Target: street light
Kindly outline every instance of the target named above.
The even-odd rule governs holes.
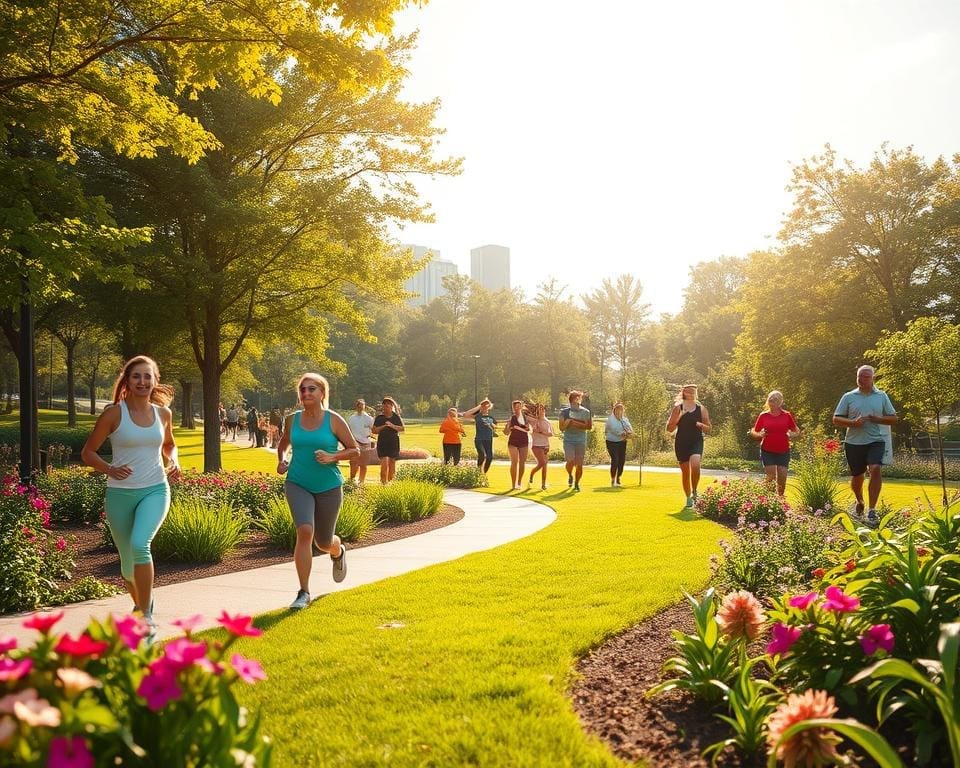
[[[472,355],[474,363],[475,383],[475,393],[474,404],[477,404],[479,402],[478,389],[478,361],[480,357],[479,355]]]

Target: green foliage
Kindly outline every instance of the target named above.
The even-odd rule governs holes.
[[[636,460],[641,468],[651,450],[662,443],[664,415],[668,405],[668,396],[665,381],[653,375],[634,372],[629,372],[623,378],[621,400],[624,404],[625,414],[630,421],[634,433],[630,441],[630,457]]]
[[[756,523],[764,526],[773,521],[781,522],[785,519],[789,506],[783,498],[777,495],[776,491],[763,481],[752,478],[739,478],[731,481],[724,479],[707,485],[700,493],[695,506],[697,513],[708,519],[730,523],[738,523],[741,519],[747,523]]]
[[[196,499],[178,499],[172,503],[167,517],[152,541],[152,551],[157,558],[185,562],[219,562],[242,541],[245,535],[247,523],[246,517],[229,504],[218,502],[211,503]]]
[[[409,522],[427,517],[437,512],[442,504],[443,489],[435,484],[413,480],[396,480],[388,485],[365,489],[364,493],[370,495],[373,512],[373,518],[378,521],[395,522]]]
[[[344,541],[358,541],[371,532],[377,525],[378,521],[375,517],[374,504],[371,495],[364,488],[355,492],[345,494],[337,521],[336,532]]]
[[[70,581],[62,591],[52,599],[49,605],[63,605],[90,600],[100,599],[120,594],[122,590],[110,584],[101,581],[92,576],[85,576]]]
[[[180,480],[171,485],[171,489],[173,501],[192,499],[206,502],[213,505],[228,505],[254,519],[268,507],[274,499],[282,497],[284,478],[280,475],[255,472],[237,472],[223,471],[215,473],[202,473],[187,471],[181,475]]]
[[[727,640],[721,633],[715,619],[716,611],[713,588],[707,590],[700,601],[688,594],[684,594],[693,607],[696,631],[691,635],[673,629],[674,645],[679,654],[667,660],[664,665],[664,672],[674,676],[651,688],[646,695],[652,696],[674,689],[684,690],[707,702],[717,702],[724,694],[724,688],[717,686],[718,681],[728,686],[738,675],[738,644]]]
[[[848,719],[820,718],[812,718],[797,722],[786,729],[777,743],[772,746],[767,764],[768,768],[774,768],[778,765],[777,751],[781,744],[799,737],[807,730],[821,730],[834,731],[861,747],[875,762],[878,768],[905,768],[896,752],[883,738],[870,728],[854,720]]]
[[[230,633],[222,642],[195,639],[188,628],[185,636],[164,645],[141,642],[147,628],[134,617],[90,623],[75,641],[50,631],[63,614],[37,614],[23,623],[40,632],[33,646],[10,649],[5,658],[16,672],[6,675],[5,691],[23,701],[32,701],[32,709],[49,717],[46,727],[31,727],[7,716],[0,721],[15,727],[0,743],[0,764],[10,766],[119,764],[152,767],[199,765],[218,766],[247,765],[270,766],[270,741],[260,734],[260,718],[239,707],[233,688],[241,679],[250,684],[266,677],[258,662],[236,653],[233,647],[239,636],[261,633],[250,626],[250,617],[224,615],[220,621]]]
[[[104,501],[106,486],[106,476],[92,472],[86,467],[70,466],[60,469],[55,469],[37,477],[37,487],[41,494],[50,501],[50,511],[52,520],[59,522],[80,523],[94,523],[99,521],[104,508]]]
[[[274,498],[261,510],[259,515],[253,519],[252,525],[266,533],[272,546],[292,552],[296,542],[296,528],[287,502],[282,498]]]
[[[434,462],[412,464],[403,464],[397,471],[396,480],[414,480],[446,487],[471,489],[488,486],[487,477],[474,465],[461,464],[456,466]]]
[[[743,660],[734,683],[730,686],[715,680],[715,685],[721,689],[729,714],[717,714],[718,718],[730,725],[733,736],[708,746],[701,754],[715,765],[727,747],[733,747],[744,757],[751,758],[759,754],[766,744],[766,720],[784,696],[777,687],[767,681],[753,678],[753,669],[761,659]]]
[[[778,521],[740,524],[737,528],[736,535],[732,542],[722,541],[723,557],[713,562],[713,583],[724,592],[747,590],[759,598],[767,598],[804,588],[809,582],[815,569],[830,567],[828,553],[839,540],[839,530],[823,517],[790,511],[782,523]]]
[[[845,466],[841,443],[835,440],[809,442],[803,446],[799,458],[793,462],[795,476],[794,485],[801,504],[813,511],[819,510],[828,512],[835,507],[841,489],[839,477]]]
[[[57,445],[67,445],[74,456],[78,456],[91,431],[89,426],[68,427],[48,424],[41,422],[38,428],[40,446]],[[19,428],[17,424],[12,423],[0,424],[0,445],[19,446]],[[101,453],[109,454],[109,441],[101,449]]]

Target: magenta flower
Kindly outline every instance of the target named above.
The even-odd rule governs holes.
[[[46,635],[54,625],[62,619],[64,615],[64,610],[55,612],[38,612],[33,614],[22,622],[22,627],[30,629],[34,629]]]
[[[94,641],[88,634],[84,633],[74,640],[69,634],[65,635],[60,639],[55,648],[56,653],[66,654],[76,656],[95,656],[100,654],[109,647],[109,643],[105,641]]]
[[[63,537],[59,537],[55,543],[55,547],[57,551],[62,552],[66,549],[66,542]]]
[[[47,768],[93,768],[95,764],[94,758],[89,749],[85,740],[82,736],[77,735],[73,736],[58,736],[50,741],[47,764]]]
[[[114,619],[114,623],[118,633],[123,643],[131,650],[135,650],[138,646],[141,640],[148,632],[148,628],[145,622],[137,616],[129,615],[118,618],[115,614]]]
[[[240,637],[245,636],[254,637],[262,635],[262,630],[252,626],[252,616],[237,614],[231,617],[224,609],[217,621],[223,626],[232,634]]]
[[[155,669],[151,664],[151,672],[144,677],[137,690],[138,695],[145,699],[149,708],[156,713],[164,708],[168,702],[180,698],[182,691],[177,683],[175,675],[172,671],[161,668]]]
[[[254,659],[247,659],[239,654],[232,654],[230,661],[239,678],[245,682],[252,685],[258,680],[266,680],[267,676],[259,662]]]
[[[852,612],[858,609],[860,605],[860,601],[858,597],[846,595],[839,587],[831,585],[825,589],[825,598],[822,607],[826,610],[838,613]]]
[[[882,649],[888,653],[892,652],[895,642],[895,638],[892,632],[889,624],[880,624],[870,627],[860,638],[860,643],[864,653],[868,656],[872,656],[878,649]]]
[[[7,657],[4,657],[0,659],[0,681],[15,681],[21,679],[29,673],[33,666],[33,659],[27,658],[16,661]]]
[[[174,620],[172,624],[182,629],[185,633],[190,634],[198,626],[203,622],[203,616],[200,614],[196,614],[186,618]]]
[[[165,660],[170,667],[176,671],[183,669],[193,664],[206,655],[206,642],[193,642],[184,636],[165,645]]]
[[[194,666],[201,668],[209,674],[216,676],[222,675],[224,669],[223,665],[218,662],[214,662],[206,656],[194,661]]]
[[[767,644],[766,651],[768,655],[785,655],[799,638],[802,633],[800,628],[777,622],[771,627],[772,640]]]
[[[815,601],[819,598],[819,593],[815,591],[812,591],[803,595],[799,595],[791,597],[788,602],[789,606],[803,610],[807,608]]]
[[[16,637],[5,635],[0,635],[0,654],[6,653],[11,650],[15,649],[18,645],[18,641]]]

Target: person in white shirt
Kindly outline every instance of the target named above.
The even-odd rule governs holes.
[[[360,453],[358,457],[350,459],[350,479],[351,483],[362,485],[365,481],[367,469],[367,458],[372,445],[371,429],[374,423],[374,418],[367,412],[365,400],[361,398],[356,401],[354,406],[355,412],[347,417],[347,423],[356,440]]]

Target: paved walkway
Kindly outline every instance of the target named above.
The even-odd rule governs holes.
[[[493,548],[530,535],[553,522],[556,515],[549,507],[516,496],[500,496],[448,488],[444,493],[444,501],[465,511],[463,519],[451,525],[416,536],[348,551],[348,573],[345,581],[338,585],[332,580],[330,559],[326,554],[315,557],[311,578],[311,593],[314,597],[355,587],[431,565],[456,559],[468,554]],[[205,620],[201,628],[217,626],[216,618],[224,608],[230,613],[257,614],[287,607],[296,595],[297,581],[291,555],[291,562],[160,587],[155,590],[156,617],[159,627],[158,638],[170,637],[181,633],[170,621],[200,613]],[[65,617],[57,626],[58,631],[77,635],[92,618],[105,619],[112,613],[127,613],[130,608],[130,597],[122,596],[64,606]],[[0,617],[0,636],[11,635],[31,642],[37,634],[20,626],[24,614]]]

